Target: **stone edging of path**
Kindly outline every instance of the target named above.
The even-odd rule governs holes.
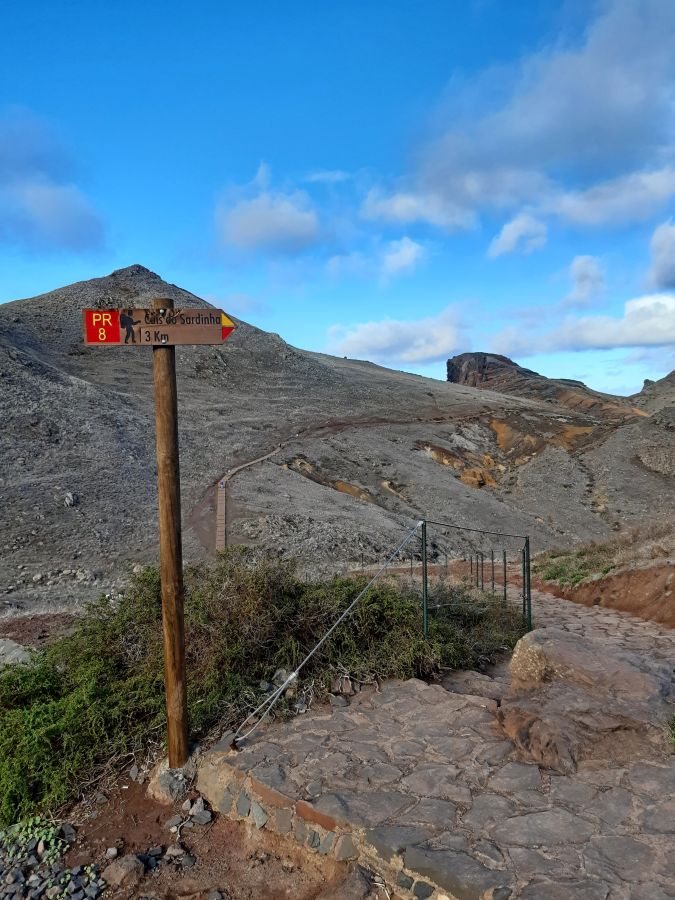
[[[368,828],[337,814],[329,814],[307,801],[272,788],[279,774],[273,765],[261,764],[257,752],[251,761],[257,777],[240,764],[243,755],[229,749],[229,735],[202,757],[197,776],[196,787],[213,808],[233,821],[242,821],[258,829],[264,828],[299,843],[311,851],[342,861],[357,861],[382,879],[392,898],[447,900],[455,896],[479,898],[472,884],[462,885],[462,873],[453,874],[446,872],[437,878],[433,877],[435,867],[428,853],[411,845],[415,840],[426,841],[431,831],[419,826],[378,825]],[[480,891],[481,897],[486,889],[491,900],[504,900],[511,896],[507,873],[489,872],[486,868]],[[429,800],[426,815],[434,817],[441,806],[453,807],[451,802]],[[493,701],[464,695],[461,700],[469,706],[483,707]],[[439,691],[439,700],[453,697],[441,688],[428,686],[413,680],[405,684],[417,684],[424,689]],[[426,802],[423,797],[411,794],[405,806],[413,807]],[[386,812],[403,813],[400,805]],[[472,871],[469,881],[474,882],[475,875]],[[457,704],[450,703],[454,713]]]

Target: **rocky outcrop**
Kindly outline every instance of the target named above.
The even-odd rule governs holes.
[[[639,408],[635,398],[625,398],[594,391],[582,382],[568,379],[551,379],[519,365],[507,357],[496,354],[480,353],[464,353],[449,359],[447,363],[447,380],[451,382],[549,402],[605,420],[619,423],[647,416],[646,412]],[[648,406],[646,402],[640,405]]]
[[[657,381],[645,379],[643,389],[637,394],[630,398],[632,403],[653,413],[661,412],[668,421],[673,421],[675,417],[675,370]]]
[[[510,664],[511,686],[501,705],[499,716],[506,733],[523,752],[538,764],[554,771],[567,773],[575,771],[577,762],[593,749],[597,756],[599,744],[604,744],[603,752],[615,763],[630,759],[638,745],[658,737],[658,727],[652,724],[665,721],[673,688],[673,674],[664,664],[628,650],[611,650],[601,641],[555,628],[541,628],[530,633],[519,641]]]
[[[502,376],[505,368],[521,371],[537,377],[537,373],[522,368],[507,357],[495,354],[481,353],[463,353],[447,361],[447,381],[477,387],[485,385]]]

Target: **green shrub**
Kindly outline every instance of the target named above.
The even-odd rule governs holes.
[[[32,656],[30,663],[0,671],[0,821],[10,823],[39,810],[52,809],[76,796],[80,786],[123,755],[141,750],[152,738],[162,739],[165,725],[160,586],[157,570],[149,569],[135,579],[118,603],[103,598],[89,607],[71,634]],[[240,720],[262,698],[260,682],[270,680],[276,668],[293,669],[367,583],[366,578],[342,578],[306,583],[297,576],[293,563],[273,558],[255,559],[246,553],[229,551],[214,565],[187,569],[185,610],[189,716],[192,737],[200,737],[217,724],[227,727]],[[472,599],[465,591],[438,586],[437,591],[446,604],[431,616],[429,642],[422,638],[419,596],[392,579],[378,582],[302,671],[301,686],[312,684],[315,695],[325,694],[338,666],[358,678],[429,676],[441,666],[470,667],[513,645],[523,631],[519,611],[489,598]]]

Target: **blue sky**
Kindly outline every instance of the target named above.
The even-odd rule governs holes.
[[[675,367],[675,3],[670,0],[519,0],[364,0],[225,3],[5,0],[0,11],[0,299],[28,296],[137,262],[301,347],[363,358],[443,379],[445,358],[469,350],[498,351],[548,375],[581,378],[598,389],[627,394]]]

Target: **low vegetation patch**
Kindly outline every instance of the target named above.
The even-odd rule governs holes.
[[[627,530],[606,542],[594,542],[574,550],[564,549],[551,550],[540,554],[533,561],[532,572],[547,581],[554,581],[562,585],[575,586],[589,577],[608,574],[619,567],[632,563],[663,558],[669,556],[675,549],[675,530],[672,523],[651,523],[641,527]]]
[[[135,578],[122,598],[113,603],[103,598],[89,608],[72,633],[33,655],[30,663],[0,671],[0,822],[11,823],[40,810],[52,809],[76,796],[82,784],[89,783],[107,766],[161,738],[165,724],[159,572],[150,568]],[[222,554],[216,565],[187,569],[185,610],[189,716],[192,736],[201,737],[217,724],[226,728],[238,721],[262,699],[262,682],[269,681],[278,667],[291,671],[367,583],[364,578],[338,578],[307,583],[298,576],[293,563],[273,558],[256,559],[244,552]],[[514,645],[523,630],[519,611],[492,598],[474,597],[464,589],[438,586],[435,591],[444,606],[431,616],[429,641],[422,638],[420,596],[394,579],[377,583],[302,672],[300,689],[315,698],[325,695],[337,670],[364,681],[389,677],[430,676],[442,666],[471,667]]]
[[[600,574],[608,574],[614,568],[613,555],[608,545],[592,545],[572,552],[554,551],[548,551],[533,561],[532,568],[534,574],[547,581],[555,581],[562,585],[568,585],[575,586],[590,576]]]

